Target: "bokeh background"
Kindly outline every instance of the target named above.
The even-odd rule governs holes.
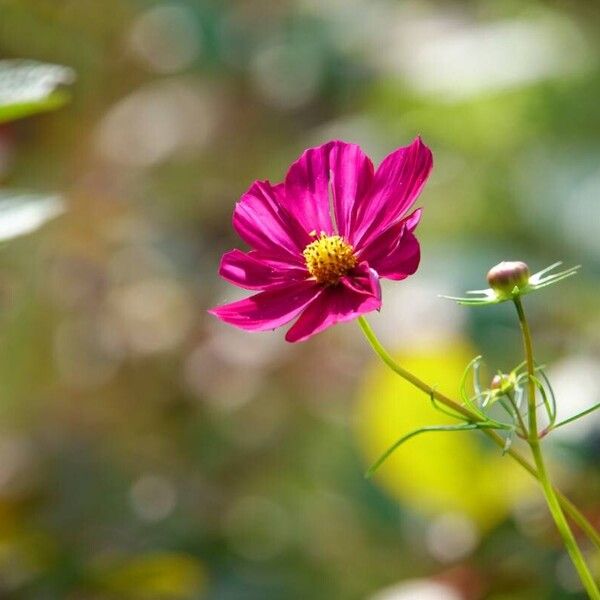
[[[385,287],[384,309],[371,320],[382,339],[405,365],[453,396],[466,362],[482,352],[490,373],[520,363],[520,345],[512,308],[463,309],[437,297],[483,287],[486,269],[503,259],[525,259],[535,271],[557,260],[583,265],[580,276],[527,299],[539,360],[547,364],[564,418],[600,400],[600,6],[597,2],[329,0],[175,0],[5,0],[0,3],[0,57],[33,59],[73,67],[72,102],[58,111],[0,126],[0,175],[2,190],[63,195],[66,212],[34,233],[5,243],[0,250],[0,597],[25,599],[396,600],[558,599],[584,597],[540,499],[531,483],[477,433],[438,434],[409,443],[368,482],[362,473],[387,445],[417,424],[445,422],[423,398],[377,364],[354,323],[342,325],[299,345],[285,344],[281,333],[248,334],[226,327],[205,313],[211,305],[239,297],[239,292],[216,277],[220,254],[241,244],[229,225],[234,203],[255,178],[279,180],[302,149],[336,137],[359,143],[376,161],[420,133],[434,152],[435,170],[418,203],[426,209],[418,231],[423,251],[421,270],[411,279]],[[600,524],[600,422],[592,416],[557,433],[547,444],[556,478],[594,523]]]

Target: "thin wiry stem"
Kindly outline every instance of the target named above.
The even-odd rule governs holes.
[[[451,432],[471,430],[481,427],[474,423],[464,423],[457,425],[449,425],[425,426],[411,432],[401,437],[384,452],[380,457],[367,471],[366,476],[371,477],[393,452],[410,439],[419,435],[430,432]]]
[[[517,403],[512,393],[507,394],[510,403],[515,413],[520,428],[524,437],[528,435],[526,427],[522,416]]]
[[[551,429],[556,429],[560,427],[570,423],[600,408],[600,403],[598,403],[593,406],[575,415],[560,422],[555,425],[553,425]]]
[[[362,316],[357,320],[367,340],[380,359],[393,371],[431,398],[435,398],[439,402],[472,422],[483,419],[475,413],[467,409],[459,403],[449,398],[424,382],[398,364],[394,360],[380,342],[366,319]],[[556,490],[557,497],[565,510],[574,521],[600,551],[600,534],[571,501],[558,490]],[[538,474],[534,466],[516,450],[509,448],[506,453],[531,475],[539,480]],[[493,441],[499,448],[504,449],[505,441],[496,431],[489,429],[480,430]]]
[[[529,409],[528,414],[529,435],[527,440],[532,452],[536,466],[539,480],[549,509],[569,555],[588,594],[592,600],[600,600],[600,591],[597,586],[566,519],[557,496],[549,478],[542,453],[537,422],[535,368],[530,330],[520,298],[516,297],[514,301],[518,316],[521,329],[529,379],[528,400]]]

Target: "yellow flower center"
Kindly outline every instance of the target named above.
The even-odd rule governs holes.
[[[311,275],[320,283],[326,285],[336,284],[343,275],[356,266],[357,260],[355,256],[353,247],[349,244],[339,235],[335,235],[329,236],[322,232],[318,238],[314,241],[306,246],[303,253],[306,262],[306,266]]]

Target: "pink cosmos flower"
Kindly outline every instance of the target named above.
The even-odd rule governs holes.
[[[255,331],[274,329],[298,318],[285,337],[288,342],[302,341],[336,323],[350,320],[381,307],[380,277],[401,281],[416,271],[420,260],[420,248],[414,232],[422,214],[420,208],[406,216],[421,191],[432,167],[432,154],[418,137],[408,146],[397,149],[385,158],[377,170],[358,145],[334,140],[318,147],[307,149],[291,166],[283,183],[273,185],[266,181],[256,181],[236,205],[233,220],[234,229],[252,249],[248,253],[236,249],[226,253],[221,260],[220,276],[239,287],[260,292],[246,299],[217,307],[209,311],[223,321],[246,330]]]

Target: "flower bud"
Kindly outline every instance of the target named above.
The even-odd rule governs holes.
[[[492,390],[504,392],[510,391],[512,387],[512,382],[510,377],[506,374],[496,374],[492,379],[490,387]]]
[[[499,294],[503,296],[511,294],[516,286],[520,291],[525,288],[529,281],[530,274],[529,269],[526,263],[519,261],[503,261],[490,269],[487,275],[487,279],[491,288]]]

